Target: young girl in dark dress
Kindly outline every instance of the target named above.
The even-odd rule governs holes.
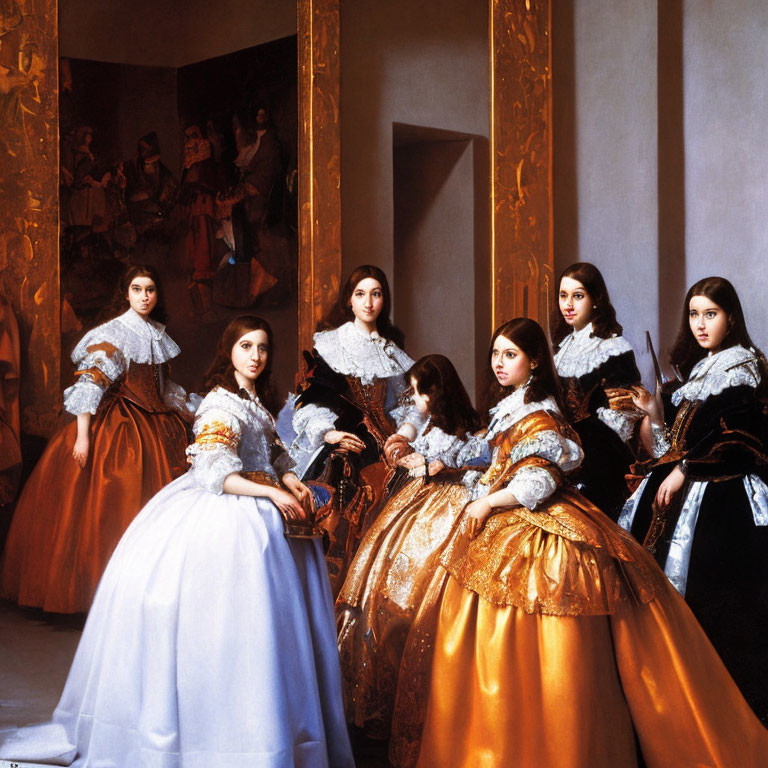
[[[766,449],[765,395],[767,376],[765,357],[750,339],[736,290],[726,279],[711,276],[693,284],[685,299],[680,331],[669,358],[685,381],[662,406],[646,390],[638,390],[635,402],[648,413],[654,459],[636,467],[646,477],[626,505],[619,521],[650,549],[674,586],[685,598],[759,717],[768,721],[768,659],[765,652],[768,627],[768,456]]]

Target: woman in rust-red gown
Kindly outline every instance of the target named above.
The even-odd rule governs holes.
[[[182,388],[167,379],[168,362],[179,354],[179,348],[155,318],[164,314],[157,274],[149,267],[133,266],[127,270],[120,282],[120,294],[127,299],[127,311],[88,332],[72,352],[78,382],[64,392],[64,408],[78,418],[53,437],[26,484],[17,505],[4,553],[0,594],[22,605],[38,607],[48,612],[67,613],[87,612],[104,568],[116,544],[135,515],[156,492],[185,471],[186,421],[193,415],[193,407]]]

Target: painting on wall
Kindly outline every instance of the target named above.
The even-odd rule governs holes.
[[[233,316],[248,310],[265,316],[288,338],[295,337],[298,233],[297,198],[297,152],[298,126],[296,40],[293,36],[179,68],[145,67],[80,60],[61,60],[61,290],[65,353],[86,329],[102,321],[121,272],[128,264],[152,264],[162,277],[169,314],[169,331],[185,352],[174,368],[174,377],[189,389],[199,387],[202,370],[212,356],[220,329]],[[294,350],[286,350],[286,361],[296,357]]]

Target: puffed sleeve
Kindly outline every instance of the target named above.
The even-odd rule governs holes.
[[[509,461],[519,466],[506,486],[521,504],[529,509],[533,510],[554,493],[562,481],[562,476],[578,467],[583,459],[582,448],[574,441],[554,430],[544,430],[520,441],[511,451]]]
[[[227,476],[242,470],[243,465],[238,453],[238,447],[242,430],[239,420],[231,413],[223,409],[201,407],[193,427],[195,442],[187,448],[188,461],[192,466],[190,473],[198,485],[216,494],[223,494],[223,483]]]
[[[291,447],[291,452],[306,454],[312,454],[323,445],[325,434],[334,428],[338,417],[330,408],[312,403],[307,403],[295,409],[292,424],[296,436]]]
[[[168,380],[165,385],[163,396],[163,400],[165,404],[185,416],[189,416],[194,415],[202,402],[202,398],[196,393],[187,393],[184,388],[172,381]]]
[[[447,468],[459,468],[457,458],[461,449],[466,444],[466,439],[448,434],[435,426],[424,434],[420,434],[418,438],[410,444],[414,451],[423,455],[428,463],[439,459]]]
[[[115,380],[126,371],[126,362],[122,353],[116,346],[101,336],[99,327],[88,333],[76,347],[72,354],[72,359],[75,364],[77,380],[75,384],[64,391],[64,409],[73,414],[88,413],[95,414],[104,393]]]

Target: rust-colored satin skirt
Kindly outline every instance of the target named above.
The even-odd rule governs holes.
[[[4,553],[1,595],[22,605],[39,607],[46,611],[60,613],[84,612],[88,610],[103,570],[122,534],[146,502],[165,485],[185,471],[186,428],[176,412],[148,412],[127,399],[116,396],[97,413],[92,422],[89,457],[85,469],[80,469],[72,457],[77,427],[74,421],[53,437],[25,486],[16,508]]]
[[[533,513],[518,507],[492,516],[477,539],[470,543],[459,527],[422,602],[406,646],[399,683],[390,755],[397,768],[415,765],[424,768],[636,768],[638,745],[648,768],[759,768],[768,765],[768,733],[752,712],[686,604],[656,568],[648,554],[576,493],[564,492],[546,509]]]

